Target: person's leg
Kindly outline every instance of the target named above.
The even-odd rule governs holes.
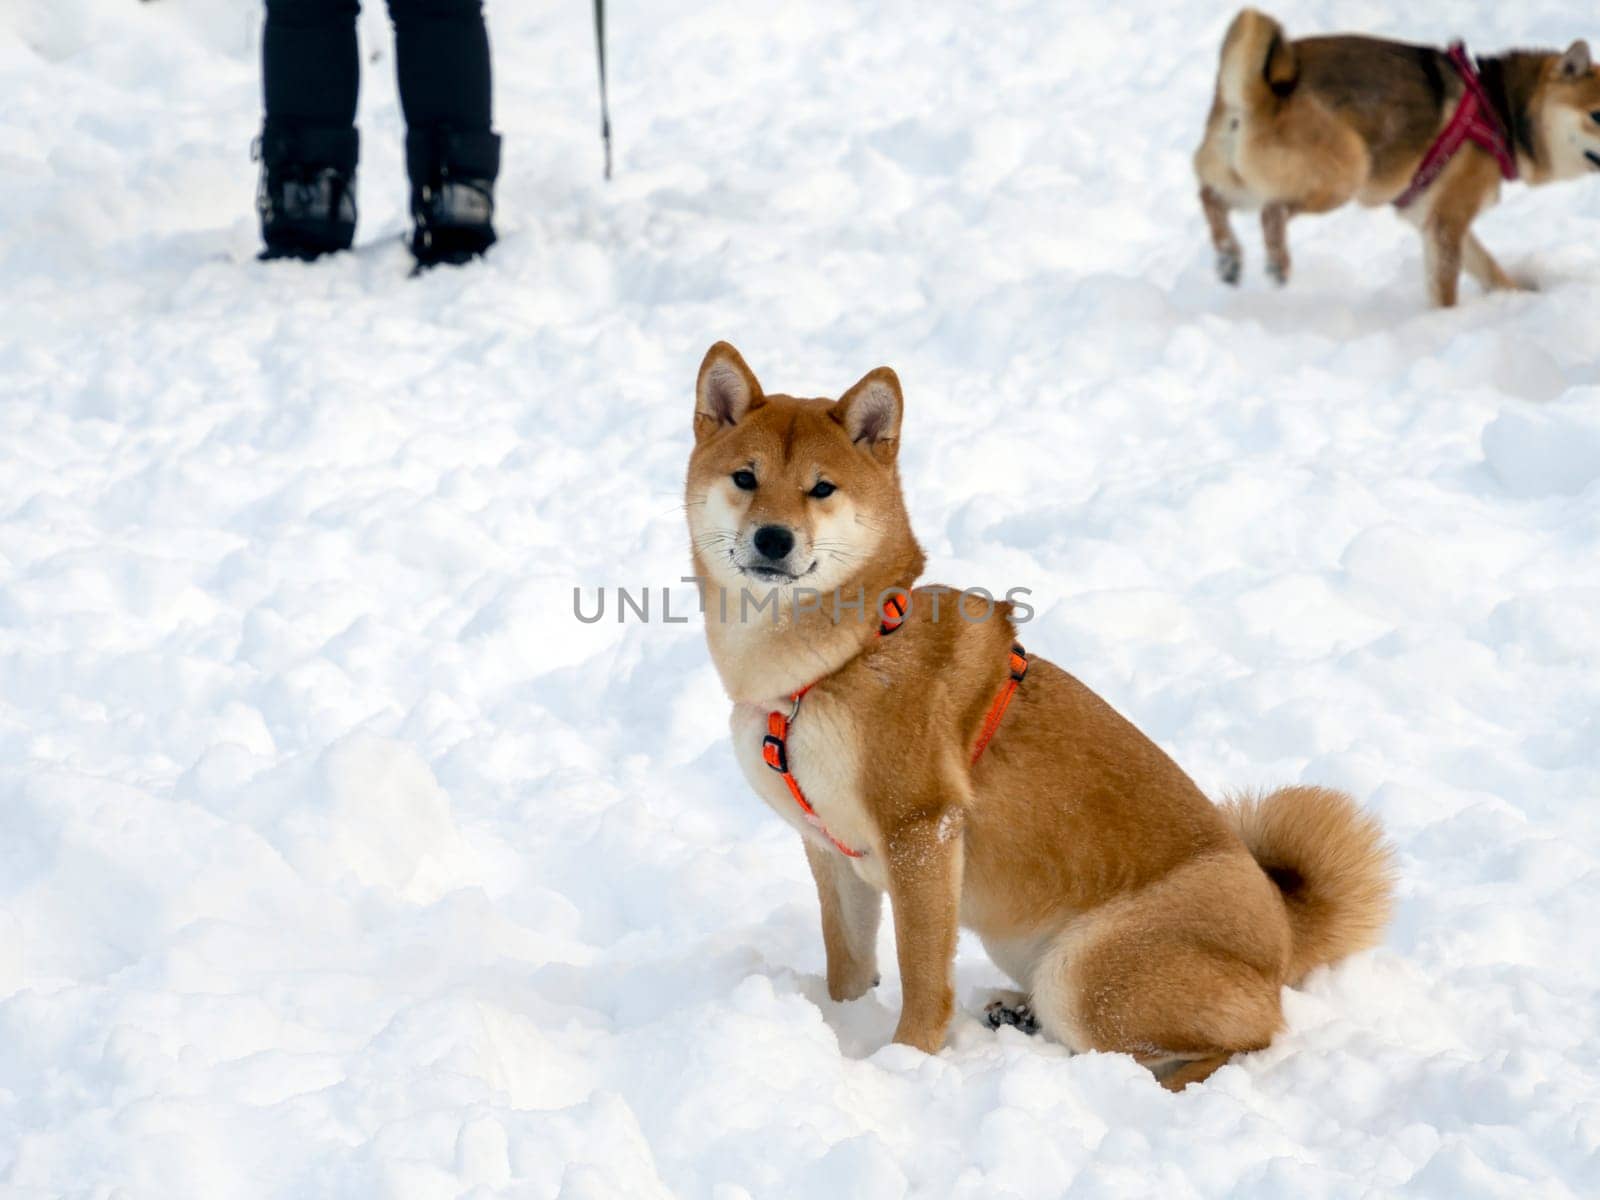
[[[488,132],[491,128],[491,67],[489,43],[480,0],[388,0],[396,35],[397,74],[403,112],[409,129],[444,127],[463,132]]]
[[[353,188],[359,145],[354,123],[359,82],[359,61],[355,27],[359,0],[267,0],[263,45],[264,119],[259,149],[263,165],[258,201],[267,256],[312,257],[351,245],[356,217]]]
[[[347,130],[354,127],[359,83],[359,61],[355,23],[360,9],[357,0],[267,0],[263,44],[263,81],[266,127],[290,129],[309,128]]]
[[[494,241],[493,190],[500,163],[500,137],[492,132],[490,51],[480,0],[388,0],[396,37],[397,72],[402,105],[408,128],[406,159],[412,189],[413,251],[420,263],[463,262],[485,251]]]

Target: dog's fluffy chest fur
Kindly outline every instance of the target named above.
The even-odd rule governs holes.
[[[867,852],[864,858],[848,860],[861,878],[882,889],[882,864],[872,852],[877,831],[861,794],[860,744],[848,710],[821,692],[807,694],[787,734],[789,766],[805,795],[833,837],[856,850]],[[762,800],[810,841],[834,855],[839,853],[806,818],[780,775],[766,764],[762,751],[770,711],[787,711],[790,703],[786,699],[773,707],[735,703],[729,722],[736,755],[744,774]]]

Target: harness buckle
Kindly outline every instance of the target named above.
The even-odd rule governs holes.
[[[904,622],[908,609],[909,595],[902,591],[896,591],[883,602],[880,614],[879,636],[886,636],[897,630]]]
[[[763,759],[769,767],[780,774],[788,773],[788,768],[785,739],[768,733],[763,740]]]
[[[1028,662],[1025,650],[1020,643],[1014,643],[1011,651],[1009,663],[1010,669],[1010,678],[1014,681],[1020,683],[1025,677],[1028,667]]]

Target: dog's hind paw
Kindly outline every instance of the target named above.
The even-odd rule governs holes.
[[[1270,260],[1266,267],[1266,272],[1270,279],[1280,287],[1286,285],[1290,276],[1290,263],[1286,260]]]
[[[1218,278],[1225,284],[1232,286],[1239,284],[1242,273],[1242,257],[1238,249],[1221,249],[1216,252],[1215,267]]]
[[[1038,1023],[1030,1005],[1024,1000],[1014,1001],[998,999],[989,1003],[984,1010],[985,1021],[989,1028],[997,1030],[1003,1026],[1011,1026],[1030,1036],[1038,1032]]]

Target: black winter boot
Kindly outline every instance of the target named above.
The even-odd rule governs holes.
[[[500,136],[489,132],[455,132],[437,128],[409,131],[407,138],[407,169],[412,184],[411,211],[415,225],[410,247],[420,269],[443,263],[461,265],[484,253],[495,242],[493,189],[500,165]]]
[[[329,253],[350,248],[357,218],[353,183],[359,147],[356,129],[264,129],[257,148],[262,167],[257,193],[264,248],[261,259],[293,257],[308,261]]]

